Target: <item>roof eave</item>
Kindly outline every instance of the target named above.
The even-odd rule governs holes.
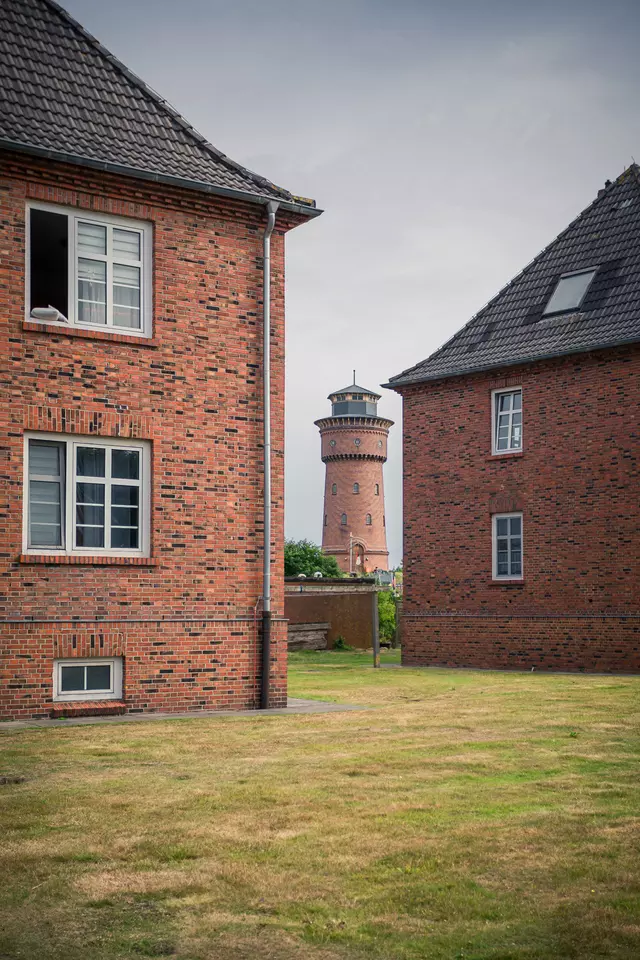
[[[462,370],[454,370],[444,373],[439,373],[417,379],[392,381],[382,384],[383,388],[398,391],[402,389],[447,379],[463,377],[468,375],[515,366],[519,366],[559,357],[586,353],[640,343],[640,335],[636,335],[630,338],[624,338],[609,342],[592,344],[586,346],[543,353],[530,357],[522,357],[497,363],[492,363],[476,366]]]
[[[309,218],[314,218],[322,214],[323,210],[280,197],[276,194],[255,194],[212,184],[205,181],[197,181],[152,171],[147,171],[121,164],[71,154],[51,149],[0,138],[0,149],[44,158],[144,180],[215,195],[263,206],[270,201],[277,201],[280,209]]]

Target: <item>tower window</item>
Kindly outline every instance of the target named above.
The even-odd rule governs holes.
[[[347,514],[345,513],[344,512],[341,516],[341,525],[346,526],[347,524]]]
[[[327,526],[328,524],[328,517],[326,513],[324,516],[324,526]]]
[[[333,482],[331,490],[332,495],[336,495],[337,493],[337,484]]]
[[[354,443],[356,446],[360,446],[361,442],[362,441],[358,438],[357,437],[354,441]]]
[[[353,484],[353,493],[355,494],[359,494],[360,490],[359,485],[357,482]]]
[[[380,488],[378,483],[377,482],[374,486],[374,492],[376,496],[378,496],[380,491]]]
[[[372,523],[372,515],[370,514],[366,514],[366,521],[365,519],[366,525],[371,525]]]

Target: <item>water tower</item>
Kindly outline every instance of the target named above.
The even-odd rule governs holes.
[[[379,417],[376,408],[381,395],[356,385],[355,381],[349,386],[331,393],[328,398],[332,403],[331,415],[315,422],[320,431],[322,460],[326,465],[322,547],[323,553],[335,556],[338,564],[343,571],[360,575],[379,569],[388,570],[388,556],[384,499],[383,466],[386,461],[388,433],[393,421]]]

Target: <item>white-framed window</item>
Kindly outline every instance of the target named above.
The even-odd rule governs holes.
[[[33,433],[25,435],[24,552],[78,555],[149,556],[150,491],[150,444],[145,442]]]
[[[543,312],[543,317],[550,314],[567,312],[578,309],[582,304],[590,285],[597,271],[597,267],[584,270],[571,272],[561,276]]]
[[[523,513],[512,513],[510,514],[495,514],[492,519],[493,580],[518,580],[523,578]]]
[[[522,450],[523,431],[522,388],[519,387],[492,391],[492,454],[502,454]]]
[[[152,274],[152,229],[150,224],[107,215],[31,202],[27,207],[26,319],[140,336],[151,336]]]
[[[53,701],[99,700],[120,699],[122,695],[122,658],[102,658],[55,660],[53,676]]]

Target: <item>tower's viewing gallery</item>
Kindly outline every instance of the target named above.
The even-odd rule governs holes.
[[[354,384],[328,395],[332,405],[331,415],[315,422],[320,431],[322,460],[326,465],[322,549],[325,554],[334,555],[342,571],[358,575],[388,569],[388,556],[384,499],[383,466],[386,461],[388,433],[393,422],[378,416],[377,405],[380,395],[357,385],[354,377]]]

